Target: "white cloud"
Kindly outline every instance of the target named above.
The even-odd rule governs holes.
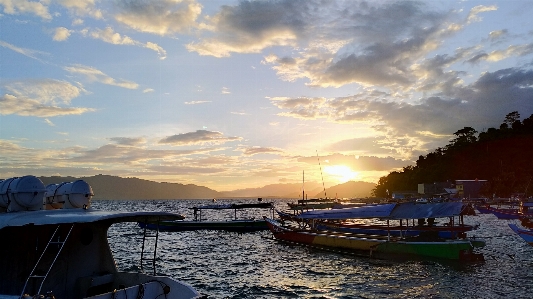
[[[192,101],[188,102],[184,102],[184,104],[189,105],[195,105],[200,104],[209,103],[212,101]]]
[[[43,52],[35,50],[23,48],[18,47],[6,42],[0,40],[0,46],[7,48],[13,51],[28,57],[38,60],[42,62],[42,61],[38,56],[48,55],[48,53]]]
[[[83,88],[77,87],[65,81],[46,79],[42,80],[32,79],[34,80],[15,81],[3,84],[3,87],[8,93],[0,97],[0,114],[6,115],[11,114],[15,114],[25,116],[50,117],[65,115],[77,115],[94,111],[92,108],[70,107],[71,100],[86,92]],[[45,122],[52,126],[52,122],[46,119]]]
[[[105,29],[95,29],[93,30],[85,29],[81,31],[82,34],[90,36],[92,38],[100,40],[110,44],[119,45],[125,45],[136,46],[146,48],[154,51],[158,53],[160,59],[165,59],[167,54],[165,50],[161,47],[155,43],[150,42],[144,43],[133,39],[125,35],[123,36],[116,32],[110,27],[106,27]]]
[[[48,10],[48,1],[39,1],[39,2],[24,0],[0,0],[0,5],[2,5],[4,9],[4,13],[12,15],[23,14],[33,14],[46,20],[51,20],[52,18]]]
[[[116,86],[129,89],[138,89],[138,84],[134,82],[123,80],[118,80],[111,77],[101,71],[91,67],[77,64],[68,67],[64,67],[65,70],[71,73],[81,75],[85,77],[90,81],[98,82],[104,84]]]
[[[103,19],[103,14],[101,10],[96,7],[95,0],[56,0],[59,4],[66,8],[73,14],[77,16],[89,16],[95,19]]]
[[[194,0],[149,0],[141,1],[135,0],[133,1],[121,2],[117,4],[121,11],[114,15],[116,21],[136,30],[141,32],[145,32],[163,36],[178,33],[184,33],[197,26],[196,20],[201,13],[202,6]]]
[[[64,27],[58,27],[55,29],[55,33],[53,37],[53,40],[58,41],[64,41],[68,39],[71,34],[70,30]]]

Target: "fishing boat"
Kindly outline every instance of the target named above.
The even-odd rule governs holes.
[[[268,230],[268,225],[264,219],[246,218],[238,218],[238,212],[249,209],[269,209],[269,214],[273,216],[274,206],[270,203],[252,203],[250,204],[212,204],[190,208],[193,210],[194,220],[189,221],[183,220],[152,222],[140,222],[138,223],[141,228],[145,228],[153,230],[166,231],[182,231],[205,230],[220,230],[236,232],[251,232],[264,230]],[[202,212],[207,210],[233,210],[233,218],[226,220],[205,220]]]
[[[65,184],[69,188],[65,188],[45,199],[47,189],[39,179],[33,176],[26,176],[0,181],[0,239],[4,240],[0,250],[0,299],[38,298],[101,299],[115,298],[119,299],[132,298],[153,298],[160,297],[178,299],[205,298],[189,284],[168,277],[156,275],[156,247],[148,247],[149,243],[157,245],[157,236],[143,234],[143,247],[140,251],[140,272],[122,272],[118,270],[108,242],[107,231],[112,224],[126,222],[170,220],[177,218],[176,214],[164,212],[127,212],[94,210],[90,205],[92,190],[88,184],[76,181]],[[147,273],[150,269],[154,270],[152,274]]]
[[[267,219],[271,231],[276,239],[284,241],[321,247],[355,251],[373,256],[385,257],[402,255],[457,260],[483,260],[482,254],[475,253],[474,249],[485,245],[484,241],[466,238],[446,239],[439,237],[438,232],[430,231],[411,236],[403,234],[396,236],[389,233],[385,235],[375,233],[347,232],[326,229],[315,225],[326,220],[333,221],[352,219],[372,219],[377,218],[386,219],[388,227],[391,220],[417,220],[423,218],[432,219],[459,216],[464,209],[463,203],[430,203],[426,204],[406,203],[401,204],[392,203],[386,204],[367,205],[353,208],[335,210],[309,211],[296,216],[302,220],[298,225],[285,224],[271,219]],[[407,226],[403,232],[408,231]]]
[[[489,214],[493,214],[499,219],[507,219],[507,220],[524,218],[533,217],[533,199],[529,199],[525,200],[520,200],[517,207],[512,205],[507,208],[501,208],[499,205],[495,207],[490,205],[486,205],[476,206],[476,208],[480,213]]]
[[[533,246],[533,230],[528,230],[519,228],[516,224],[510,223],[509,226],[513,231],[523,239],[530,245]]]

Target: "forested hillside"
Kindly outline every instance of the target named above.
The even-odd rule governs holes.
[[[386,177],[381,177],[377,185],[373,190],[373,195],[386,198],[388,190],[417,190],[417,184],[450,181],[454,181],[458,179],[485,179],[489,182],[481,192],[488,196],[495,194],[499,196],[506,197],[515,192],[525,193],[529,196],[533,195],[532,189],[533,167],[533,114],[521,122],[519,113],[515,111],[508,114],[499,128],[490,128],[480,133],[471,127],[465,127],[454,133],[455,138],[447,145],[418,158],[415,165],[406,166],[400,171],[391,172]]]

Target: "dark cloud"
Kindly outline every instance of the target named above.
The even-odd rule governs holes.
[[[145,139],[141,137],[136,138],[120,137],[111,137],[113,138],[109,138],[109,140],[115,142],[116,144],[123,145],[135,146],[140,144],[145,143]]]
[[[224,137],[222,133],[218,132],[203,130],[197,130],[196,132],[192,132],[174,135],[165,138],[160,140],[159,143],[164,144],[169,144],[179,146],[197,144],[204,144],[208,143],[213,144],[219,144],[232,141],[241,140],[241,137]]]
[[[266,153],[267,154],[283,154],[283,151],[279,149],[274,148],[256,147],[251,147],[247,148],[244,148],[243,151],[243,155],[248,156],[253,156],[253,155]]]

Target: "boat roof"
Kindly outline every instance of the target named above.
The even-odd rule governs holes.
[[[389,216],[391,212],[397,204],[391,203],[389,204],[373,204],[341,209],[321,210],[317,210],[305,212],[297,216],[298,218],[309,219],[351,219],[374,218],[381,218]]]
[[[447,217],[460,216],[463,210],[465,205],[461,202],[426,203],[422,204],[418,203],[410,202],[399,204],[394,208],[390,215],[385,218],[398,220],[401,219],[409,219],[432,218],[442,218]]]
[[[302,213],[296,217],[304,219],[358,219],[379,218],[395,220],[404,219],[437,218],[460,216],[466,206],[461,202],[426,203],[421,203],[409,202],[407,203],[370,204],[362,206],[342,209],[322,210],[316,210]]]
[[[13,227],[29,225],[43,225],[73,223],[89,223],[103,221],[109,221],[113,223],[128,222],[150,221],[173,220],[185,219],[182,215],[168,212],[152,211],[138,211],[134,212],[122,211],[110,211],[96,210],[92,208],[86,209],[63,209],[49,210],[27,211],[4,213],[0,213],[0,229],[7,227]]]
[[[205,209],[238,209],[259,208],[273,208],[273,207],[272,203],[254,203],[252,204],[213,204],[195,207],[191,208],[192,209],[198,209],[196,210]]]

